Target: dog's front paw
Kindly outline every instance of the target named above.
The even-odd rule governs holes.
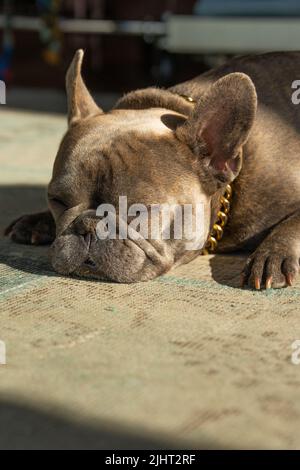
[[[10,237],[14,242],[23,244],[42,245],[52,243],[55,238],[55,223],[50,211],[29,215],[25,215],[12,222],[6,229],[4,233],[5,235]]]
[[[295,278],[299,271],[299,256],[286,249],[274,247],[272,249],[262,246],[257,249],[248,259],[242,273],[242,284],[243,286],[247,285],[258,290],[263,287],[267,288],[279,288],[289,286],[291,286]]]

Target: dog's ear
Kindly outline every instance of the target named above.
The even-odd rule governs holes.
[[[70,126],[79,120],[97,114],[102,113],[102,111],[96,104],[87,89],[83,81],[81,74],[81,70],[84,53],[83,50],[77,50],[66,74],[66,86],[68,105],[68,121]]]
[[[253,83],[249,77],[242,73],[231,73],[217,80],[196,104],[194,111],[182,126],[178,127],[176,131],[177,137],[187,143],[197,157],[202,159],[211,175],[222,183],[229,183],[237,176],[241,168],[242,162],[241,148],[248,138],[256,114],[257,102],[256,90]]]

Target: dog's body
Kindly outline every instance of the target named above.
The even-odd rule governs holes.
[[[78,52],[68,72],[67,83],[69,103],[69,130],[62,143],[54,168],[52,181],[49,186],[49,205],[56,223],[56,239],[53,246],[53,266],[59,272],[85,275],[88,269],[82,269],[86,259],[91,259],[100,277],[126,282],[150,279],[166,271],[176,264],[189,261],[199,252],[186,253],[183,243],[144,243],[136,248],[131,242],[106,242],[106,248],[99,244],[87,242],[85,236],[95,230],[95,217],[90,215],[100,202],[116,203],[117,196],[126,195],[130,203],[142,202],[146,204],[166,202],[191,203],[202,202],[205,207],[205,230],[207,236],[216,218],[220,197],[227,183],[232,183],[234,193],[230,215],[223,237],[218,246],[218,251],[255,250],[248,260],[244,273],[244,281],[257,288],[290,285],[299,268],[300,246],[300,108],[292,103],[292,82],[300,76],[300,53],[276,53],[235,58],[227,64],[189,81],[166,90],[151,88],[130,93],[120,100],[113,111],[104,116],[87,92],[80,75],[82,53]],[[49,213],[21,218],[6,230],[16,242],[49,243],[54,237],[54,220]],[[99,134],[101,139],[101,163],[90,155],[99,151]],[[196,104],[188,102],[183,95],[191,96]],[[99,164],[101,168],[101,190],[99,186]],[[74,220],[76,226],[74,239]]]

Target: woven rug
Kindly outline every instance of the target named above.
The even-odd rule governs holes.
[[[300,367],[291,363],[292,343],[300,337],[299,305],[300,283],[289,289],[256,292],[239,288],[239,275],[245,259],[241,256],[212,256],[202,257],[151,282],[126,285],[83,280],[58,276],[51,269],[46,248],[36,248],[14,244],[2,237],[0,243],[0,340],[5,341],[7,365],[0,365],[0,448],[100,448],[113,449],[154,448],[300,448]],[[10,220],[21,214],[42,209],[45,205],[45,186],[50,177],[52,164],[59,141],[66,126],[65,119],[60,116],[1,110],[0,145],[0,181],[1,231]]]

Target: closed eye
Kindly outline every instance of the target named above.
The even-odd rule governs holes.
[[[48,195],[48,199],[50,203],[58,206],[58,205],[63,207],[66,208],[67,208],[67,204],[65,204],[65,203],[62,199]]]

